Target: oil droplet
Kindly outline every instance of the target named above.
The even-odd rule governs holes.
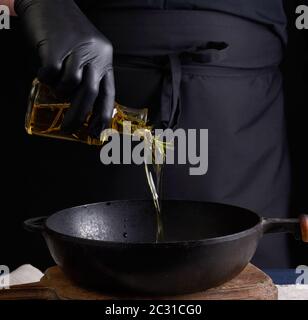
[[[127,233],[125,231],[123,234],[124,239],[125,238],[127,238]]]

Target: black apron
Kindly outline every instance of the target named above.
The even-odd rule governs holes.
[[[289,209],[290,175],[284,111],[284,103],[281,74],[279,68],[283,54],[283,45],[280,37],[265,26],[234,16],[216,12],[183,10],[97,10],[87,13],[91,21],[113,42],[115,53],[114,64],[117,101],[122,104],[133,107],[149,107],[152,121],[166,126],[183,128],[209,129],[209,166],[207,174],[203,176],[189,176],[189,165],[170,165],[165,168],[164,177],[164,198],[172,198],[220,202],[248,208],[264,216],[275,217],[286,217]],[[110,199],[146,198],[150,196],[146,183],[143,166],[109,165],[104,170],[106,178],[102,182],[103,194]],[[254,262],[263,267],[282,267],[288,264],[288,256],[285,236],[274,235],[263,238],[255,258]]]

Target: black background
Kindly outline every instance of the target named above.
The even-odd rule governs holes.
[[[1,174],[0,245],[0,265],[4,264],[13,269],[24,263],[30,263],[43,270],[53,264],[43,240],[39,235],[29,234],[22,229],[22,223],[26,218],[51,214],[60,209],[79,204],[107,200],[110,196],[91,186],[98,186],[104,182],[104,177],[99,160],[99,150],[79,144],[62,141],[44,139],[27,135],[24,129],[24,118],[27,106],[27,99],[32,80],[35,76],[38,64],[37,60],[24,37],[20,23],[17,18],[11,18],[11,30],[0,30],[0,90]],[[308,168],[307,145],[308,131],[308,36],[305,31],[297,31],[294,27],[294,16],[292,12],[289,46],[286,55],[286,59],[282,67],[285,77],[286,106],[294,177],[293,190],[293,216],[301,212],[308,211]],[[308,264],[308,249],[298,242],[290,239],[290,244],[292,251],[292,267],[301,264]]]

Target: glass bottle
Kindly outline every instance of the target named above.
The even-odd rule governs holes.
[[[65,132],[60,129],[66,112],[70,106],[70,102],[60,98],[46,85],[34,79],[28,102],[28,108],[25,121],[25,127],[28,134],[81,142],[90,145],[102,145],[103,141],[100,139],[96,139],[89,136],[88,130],[91,113],[87,116],[86,120],[78,130],[71,134]],[[131,121],[131,129],[132,133],[137,129],[150,128],[147,124],[148,108],[139,109],[129,108],[121,105],[116,102],[110,127],[122,133],[123,129],[123,121]]]

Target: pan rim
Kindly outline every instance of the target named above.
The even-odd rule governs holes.
[[[146,199],[132,199],[128,200],[115,200],[99,202],[75,206],[58,211],[48,217],[44,223],[44,229],[43,233],[52,234],[66,241],[94,246],[117,247],[126,248],[131,247],[136,248],[149,247],[158,249],[161,248],[190,247],[195,247],[210,244],[216,244],[224,242],[233,241],[257,233],[262,234],[262,222],[263,218],[256,213],[248,209],[232,205],[213,202],[172,199],[167,199],[163,201],[180,202],[191,202],[223,206],[230,208],[230,207],[241,210],[253,215],[258,218],[258,222],[252,227],[242,231],[228,235],[211,238],[192,240],[179,241],[155,242],[127,242],[113,241],[90,239],[68,235],[49,228],[47,224],[49,219],[70,209],[75,209],[87,206],[94,206],[100,204],[134,202],[152,202],[152,200]]]

